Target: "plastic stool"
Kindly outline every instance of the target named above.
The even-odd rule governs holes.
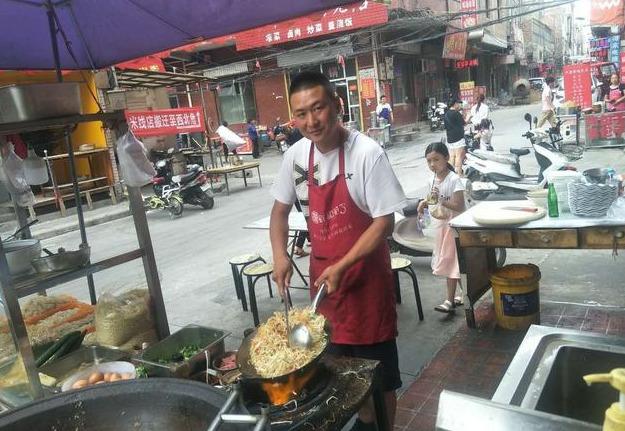
[[[251,311],[253,315],[254,326],[258,326],[260,322],[259,321],[258,311],[255,294],[255,283],[261,278],[265,277],[267,278],[269,294],[272,299],[273,295],[271,285],[271,281],[269,276],[273,271],[273,265],[269,263],[258,263],[253,265],[247,266],[243,269],[243,274],[247,277],[248,291]]]
[[[247,312],[248,310],[242,275],[243,270],[249,265],[256,262],[267,262],[258,254],[246,254],[231,258],[229,262],[234,280],[237,299],[241,300],[242,304],[242,309]]]
[[[391,257],[391,267],[393,272],[395,287],[396,299],[397,303],[401,304],[401,294],[399,276],[399,272],[403,272],[407,274],[411,277],[413,284],[413,288],[415,295],[419,320],[422,321],[424,318],[421,301],[417,278],[412,266],[412,262],[408,259],[403,257]]]

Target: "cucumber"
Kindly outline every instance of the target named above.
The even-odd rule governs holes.
[[[80,336],[80,331],[74,331],[63,335],[60,339],[55,342],[37,358],[35,362],[37,367],[40,367],[48,361],[64,344],[73,339],[72,337]]]
[[[66,341],[49,359],[49,361],[53,361],[57,360],[76,349],[81,345],[84,338],[85,333],[78,331],[74,331]]]

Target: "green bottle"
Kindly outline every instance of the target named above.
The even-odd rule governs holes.
[[[548,187],[548,209],[549,217],[558,217],[559,215],[557,195],[555,188],[553,183],[550,183]]]

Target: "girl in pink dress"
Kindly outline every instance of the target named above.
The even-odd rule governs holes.
[[[437,229],[436,240],[432,260],[432,269],[434,275],[446,277],[447,286],[445,299],[441,304],[436,306],[434,310],[446,313],[452,312],[454,307],[462,304],[462,296],[456,296],[456,289],[460,279],[459,267],[455,241],[456,237],[454,232],[449,225],[450,220],[465,210],[464,187],[459,176],[453,171],[453,167],[449,163],[449,151],[445,144],[437,142],[426,147],[425,155],[429,169],[433,172],[432,189],[427,199],[420,202],[418,208],[420,215],[427,206],[433,219],[433,226]]]

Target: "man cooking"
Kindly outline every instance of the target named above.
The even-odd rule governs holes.
[[[383,386],[391,431],[396,407],[395,390],[401,386],[396,343],[397,323],[393,282],[387,238],[393,232],[394,220],[393,213],[404,206],[405,196],[385,153],[377,143],[361,133],[344,129],[338,122],[339,102],[328,79],[318,72],[304,72],[294,77],[289,89],[290,103],[295,124],[304,137],[285,153],[281,169],[272,190],[275,199],[271,214],[270,233],[274,264],[274,279],[282,293],[289,287],[292,269],[287,251],[288,215],[295,200],[300,201],[307,219],[312,251],[310,260],[311,296],[325,282],[328,295],[320,302],[319,310],[330,322],[332,330],[331,353],[380,360],[383,368]],[[353,430],[373,430],[375,417],[373,406],[370,401],[361,410]]]

